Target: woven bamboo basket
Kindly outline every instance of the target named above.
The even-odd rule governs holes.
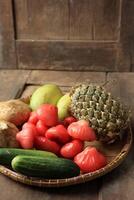
[[[127,130],[126,130],[122,139],[114,144],[110,145],[104,145],[99,142],[90,142],[85,145],[88,146],[95,146],[103,152],[104,152],[107,157],[108,163],[105,167],[101,168],[101,169],[94,172],[83,174],[78,175],[80,176],[70,178],[62,179],[43,179],[25,176],[21,174],[15,172],[8,168],[4,166],[0,165],[0,172],[6,176],[18,182],[30,185],[41,187],[62,187],[87,182],[102,176],[106,174],[114,169],[119,166],[122,162],[127,156],[131,147],[133,138],[132,135],[132,131],[130,123],[129,126]],[[24,98],[26,99],[21,99],[26,103],[28,103],[29,99],[30,98]]]

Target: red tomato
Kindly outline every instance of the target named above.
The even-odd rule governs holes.
[[[67,129],[70,136],[72,136],[74,138],[79,139],[83,141],[91,141],[96,140],[96,136],[94,130],[90,127],[89,126],[87,121],[83,120],[78,120],[80,121],[74,122],[68,126],[68,129]]]
[[[67,127],[72,123],[77,121],[77,119],[71,116],[70,117],[66,117],[63,122],[64,126]]]
[[[60,146],[55,142],[48,139],[42,136],[37,136],[35,139],[35,147],[38,149],[52,152],[56,154],[58,154],[60,150]]]
[[[29,122],[25,123],[24,122],[24,126],[23,124],[22,129],[27,129],[27,128],[31,129],[35,137],[37,134],[37,130],[35,125]]]
[[[53,126],[57,125],[58,121],[58,110],[56,106],[49,104],[44,104],[42,105],[38,108],[36,112],[37,112],[37,115],[40,120],[44,122],[43,123],[47,126]]]
[[[47,130],[45,135],[46,137],[47,138],[51,140],[53,140],[59,142],[63,144],[67,143],[70,139],[70,137],[66,129],[63,125],[57,125],[57,126],[50,128]]]
[[[80,168],[83,172],[87,172],[86,173],[95,171],[103,167],[107,164],[107,160],[105,156],[101,153],[94,147],[87,147],[85,150],[78,154],[74,157],[74,161]]]
[[[33,123],[31,124],[36,124],[38,120],[37,114],[34,110],[33,112],[31,112],[28,122]]]
[[[61,148],[60,152],[63,157],[68,158],[72,158],[83,150],[83,147],[84,145],[82,141],[76,139],[66,144]]]
[[[45,134],[48,128],[47,128],[41,120],[39,120],[36,125],[36,128],[39,136],[40,135],[45,136]]]
[[[28,128],[24,129],[21,131],[17,133],[16,138],[16,139],[19,143],[21,147],[25,149],[29,149],[33,148],[34,138],[33,132],[31,128]]]

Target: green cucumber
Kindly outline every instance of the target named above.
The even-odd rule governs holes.
[[[11,164],[12,159],[16,156],[19,155],[35,156],[49,157],[53,156],[51,157],[58,157],[53,153],[45,151],[33,150],[28,150],[16,148],[0,148],[0,164],[5,165],[6,165],[10,166]]]
[[[45,157],[29,156],[17,155],[12,161],[12,167],[15,171],[30,177],[39,177],[47,179],[56,179],[67,178],[76,176],[80,174],[80,170],[78,166],[72,161],[68,159],[52,157]]]

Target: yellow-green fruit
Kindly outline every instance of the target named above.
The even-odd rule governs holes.
[[[36,90],[35,91],[32,95],[31,99],[30,100],[30,106],[32,110],[36,110],[39,106],[43,104],[48,104],[46,103],[56,105],[59,99],[63,96],[62,92],[58,86],[54,84],[46,84],[40,87]]]
[[[69,107],[71,103],[71,99],[69,95],[70,94],[65,94],[65,95],[61,97],[57,104],[58,110],[58,117],[61,121],[62,120],[69,115],[68,111],[69,113]]]

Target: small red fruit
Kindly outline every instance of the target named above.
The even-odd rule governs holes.
[[[56,106],[49,104],[44,104],[42,105],[38,108],[36,112],[37,112],[37,115],[40,120],[44,122],[43,123],[47,126],[53,126],[57,125],[58,121],[58,110]]]
[[[27,129],[28,128],[32,130],[34,136],[38,135],[37,134],[37,130],[35,126],[35,125],[29,122],[25,123],[24,122],[24,126],[23,124],[22,129]]]
[[[21,131],[17,133],[16,138],[16,139],[19,143],[21,147],[25,149],[29,149],[33,148],[34,138],[33,132],[31,128],[28,128],[24,129]]]
[[[59,142],[63,144],[67,143],[70,139],[70,137],[66,129],[63,125],[57,125],[57,126],[50,128],[47,130],[45,135],[46,137],[47,138],[51,140],[53,140]]]
[[[60,152],[63,157],[68,158],[72,158],[82,151],[83,149],[84,144],[83,143],[82,141],[76,139],[66,144],[61,148]]]
[[[28,122],[33,123],[31,124],[36,124],[38,120],[37,114],[34,110],[33,112],[31,112]]]
[[[71,116],[70,117],[66,117],[63,122],[64,126],[67,127],[72,123],[77,121],[77,119]]]
[[[78,154],[74,157],[74,161],[80,168],[83,172],[87,172],[86,173],[95,171],[103,167],[107,164],[107,160],[105,156],[101,153],[94,147],[87,147],[85,150]]]
[[[45,136],[45,134],[48,128],[47,128],[41,120],[39,120],[36,125],[36,128],[39,136],[40,135]]]
[[[79,139],[83,141],[91,141],[96,140],[96,136],[94,130],[90,127],[89,126],[88,122],[85,120],[80,120],[76,122],[74,122],[68,126],[68,129],[67,129],[70,136],[72,136],[74,138]]]
[[[48,139],[42,136],[37,136],[35,139],[35,147],[38,149],[52,152],[56,154],[58,154],[60,150],[60,146],[55,142]]]

